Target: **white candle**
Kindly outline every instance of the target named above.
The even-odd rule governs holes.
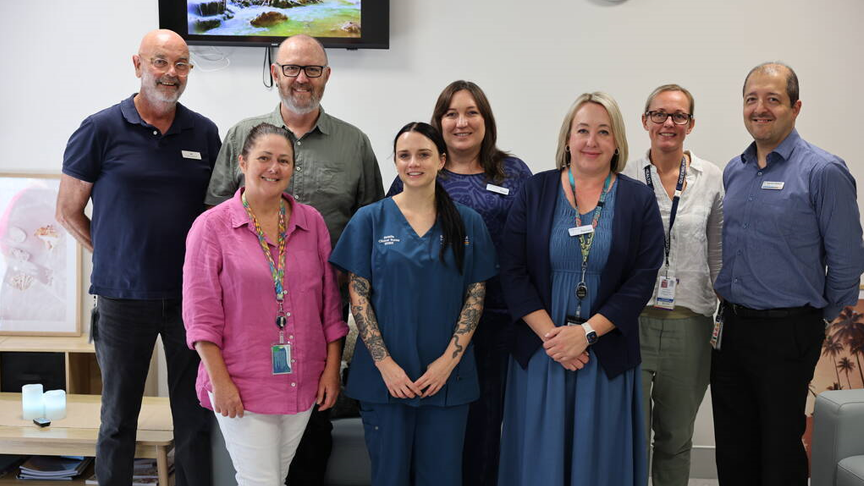
[[[27,384],[22,387],[22,414],[24,420],[30,420],[44,416],[43,393],[43,384]]]
[[[45,392],[43,396],[45,409],[45,417],[51,420],[59,420],[66,417],[66,394],[64,390],[52,390]]]

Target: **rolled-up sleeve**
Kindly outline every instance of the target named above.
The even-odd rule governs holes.
[[[243,182],[242,174],[238,169],[238,159],[245,137],[244,132],[235,125],[228,132],[217,156],[205,198],[205,205],[215,206],[231,198]]]
[[[215,343],[221,350],[223,344],[223,332],[225,324],[225,316],[222,298],[222,289],[220,279],[224,260],[218,236],[228,228],[218,228],[218,220],[209,212],[205,212],[195,221],[187,237],[186,252],[183,270],[183,292],[182,315],[186,331],[187,345],[193,350],[195,342],[204,341]]]
[[[324,219],[315,211],[315,222],[316,232],[319,236],[317,249],[320,264],[323,269],[323,305],[321,319],[325,340],[329,343],[342,338],[348,333],[348,326],[342,318],[342,304],[336,276],[336,271],[329,262],[331,251],[330,237]]]
[[[815,206],[823,241],[827,271],[824,295],[828,303],[823,312],[823,317],[833,320],[844,306],[855,305],[858,299],[860,278],[864,269],[864,244],[856,195],[856,183],[851,174],[842,162],[836,161],[827,164],[813,174],[814,179],[811,183],[816,189],[813,202]]]

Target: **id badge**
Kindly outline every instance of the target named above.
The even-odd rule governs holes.
[[[723,325],[724,323],[724,315],[725,307],[723,303],[720,303],[714,321],[714,326],[710,342],[713,349],[720,351],[721,349]]]
[[[292,351],[291,344],[272,344],[271,348],[272,374],[276,375],[293,374],[292,359]]]
[[[568,228],[568,234],[572,237],[579,236],[585,234],[593,233],[594,231],[593,225],[589,224],[587,225],[583,225],[581,226]]]
[[[659,277],[657,299],[656,297],[654,307],[656,308],[668,310],[673,310],[675,306],[675,293],[677,282],[674,276],[661,276]]]
[[[587,320],[587,319],[570,315],[566,315],[566,325],[569,326],[575,326],[580,325],[588,321]]]

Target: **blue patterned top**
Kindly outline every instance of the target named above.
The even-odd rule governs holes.
[[[486,225],[497,253],[500,253],[503,232],[509,210],[518,193],[526,180],[532,176],[531,170],[521,159],[514,157],[506,157],[503,162],[506,179],[496,186],[509,189],[509,194],[503,195],[486,189],[489,182],[484,173],[474,174],[458,174],[444,169],[439,176],[439,181],[454,201],[469,207],[479,213]],[[497,276],[487,281],[487,293],[484,307],[486,311],[506,313],[507,309],[501,290],[499,278]],[[402,192],[402,181],[396,176],[385,197],[391,197]]]

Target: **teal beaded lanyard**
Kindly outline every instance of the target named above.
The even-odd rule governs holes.
[[[576,315],[577,318],[581,318],[582,301],[588,294],[588,288],[585,281],[589,255],[592,247],[596,229],[609,191],[612,173],[610,172],[607,176],[598,202],[596,206],[591,224],[593,230],[578,235],[582,258],[581,265],[581,276],[580,281],[577,285],[575,292],[578,301]],[[582,221],[576,198],[576,190],[575,181],[572,172],[572,168],[568,167],[569,180],[573,195],[574,201],[574,205],[576,209],[575,222],[577,228],[582,227]]]

